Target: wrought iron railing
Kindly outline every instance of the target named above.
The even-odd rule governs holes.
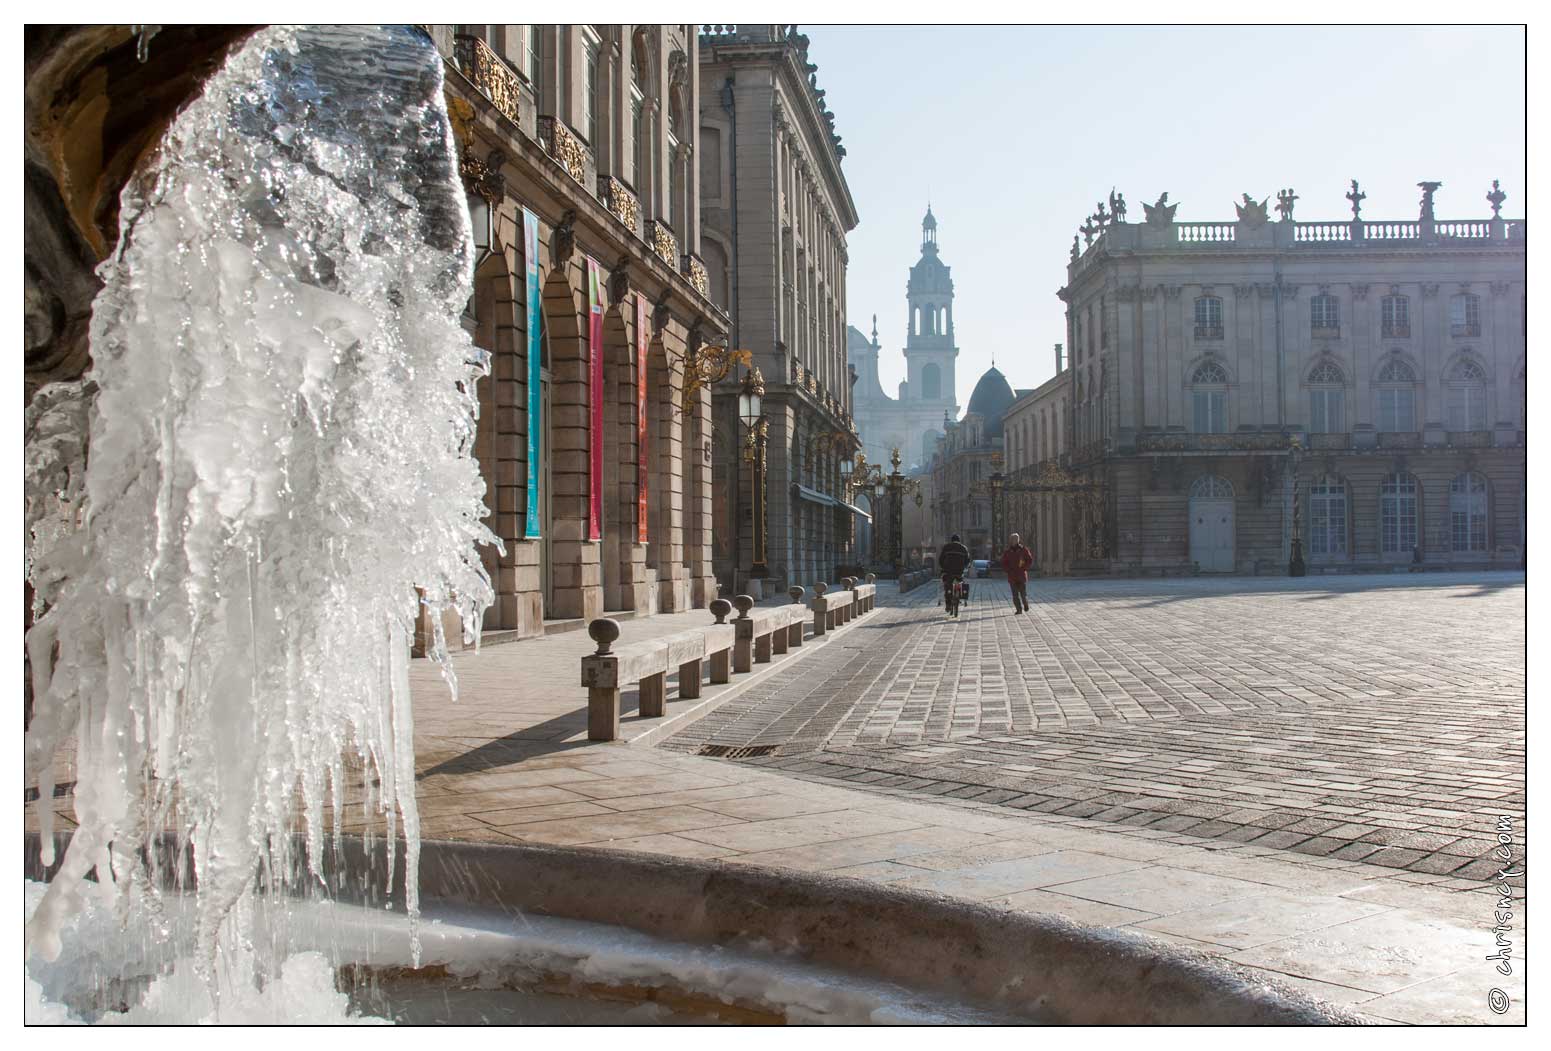
[[[480,38],[468,35],[459,35],[454,38],[454,59],[459,69],[492,104],[501,113],[515,124],[519,123],[520,107],[520,76]]]

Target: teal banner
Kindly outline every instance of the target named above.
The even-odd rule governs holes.
[[[539,227],[538,216],[524,207],[523,212],[524,238],[524,259],[526,275],[527,391],[527,430],[525,538],[540,538],[540,440],[542,433],[542,341],[539,267],[538,263]]]

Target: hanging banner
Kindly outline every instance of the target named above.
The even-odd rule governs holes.
[[[638,520],[637,543],[648,543],[648,459],[646,406],[648,345],[648,310],[645,297],[638,291],[635,295],[636,303],[636,422],[638,485]]]
[[[542,347],[540,289],[538,259],[539,229],[538,216],[524,207],[523,212],[524,240],[524,259],[526,274],[527,395],[526,507],[524,536],[531,539],[540,537],[539,449],[542,430]]]
[[[603,309],[600,293],[600,267],[594,259],[587,257],[586,264],[589,309],[588,330],[590,365],[589,392],[590,452],[589,491],[589,540],[601,540],[601,512],[603,489]]]

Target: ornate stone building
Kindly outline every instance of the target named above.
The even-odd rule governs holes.
[[[844,151],[807,54],[807,38],[788,25],[718,26],[706,26],[699,40],[699,169],[703,246],[713,300],[730,311],[732,346],[748,350],[763,381],[763,417],[751,431],[738,418],[738,373],[718,384],[715,402],[715,565],[723,585],[754,593],[833,579],[850,546],[855,514],[838,465],[857,450],[846,361],[846,237],[858,218],[841,165]]]
[[[959,352],[954,340],[953,307],[954,290],[950,270],[938,257],[937,222],[929,206],[922,224],[921,257],[910,269],[907,285],[907,331],[904,353],[907,363],[907,379],[899,384],[897,400],[883,391],[878,375],[879,343],[875,316],[870,340],[855,328],[849,329],[848,356],[856,377],[853,393],[857,426],[869,461],[886,464],[891,450],[898,447],[905,463],[914,469],[929,466],[942,430],[943,417],[955,418],[960,408],[956,400],[956,360]]]
[[[1075,571],[1287,573],[1295,535],[1311,572],[1423,565],[1467,567],[1519,566],[1524,553],[1526,224],[1499,216],[1505,195],[1493,184],[1490,217],[1451,221],[1434,217],[1435,183],[1423,183],[1419,217],[1378,222],[1361,217],[1362,193],[1354,180],[1350,220],[1295,221],[1293,191],[1278,193],[1278,221],[1246,194],[1235,222],[1178,222],[1165,194],[1141,223],[1126,222],[1123,199],[1086,222],[1087,249],[1074,244],[1062,299],[1067,303],[1071,378],[1055,417],[1068,442],[1059,461],[1101,494],[1068,513],[1069,565]]]
[[[481,384],[477,454],[488,488],[489,523],[506,548],[485,553],[498,598],[486,616],[486,631],[540,635],[548,622],[597,617],[607,611],[667,612],[706,604],[717,593],[711,565],[711,396],[703,381],[726,338],[725,314],[712,303],[700,253],[698,171],[691,161],[698,135],[697,31],[690,25],[464,25],[427,27],[446,60],[447,94],[482,257],[467,322],[477,344],[492,355],[492,376]]]
[[[1003,473],[1004,417],[1017,398],[1002,373],[993,366],[979,379],[962,420],[955,422],[946,416],[940,421],[945,433],[936,439],[930,470],[934,533],[939,545],[956,532],[975,558],[993,558],[995,546],[1006,538],[994,527],[992,479]]]

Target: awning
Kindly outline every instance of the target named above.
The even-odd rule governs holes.
[[[795,496],[825,506],[835,507],[841,504],[835,498],[797,483],[793,483],[792,488]]]
[[[846,503],[842,501],[838,505],[852,513],[852,514],[870,522],[873,519],[870,513],[853,504]]]

